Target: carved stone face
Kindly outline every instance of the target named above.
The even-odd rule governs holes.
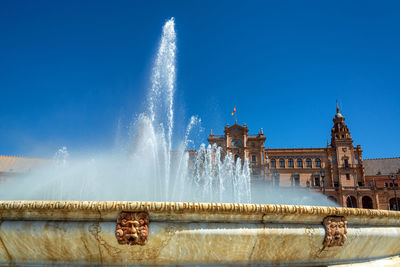
[[[119,244],[123,244],[136,245],[136,244],[143,245],[146,243],[148,234],[148,224],[149,222],[147,213],[141,212],[121,212],[119,216],[118,216],[115,234]]]
[[[323,223],[326,231],[324,243],[323,245],[326,247],[340,246],[344,246],[343,245],[346,240],[347,228],[347,221],[344,217],[336,216],[329,216],[324,219]]]

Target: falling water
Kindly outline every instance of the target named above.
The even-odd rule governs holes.
[[[62,167],[66,166],[68,160],[69,154],[67,148],[64,146],[63,146],[56,152],[53,158],[54,164],[60,167]]]
[[[148,103],[148,111],[139,116],[139,131],[136,138],[141,138],[135,144],[134,156],[135,160],[146,159],[149,163],[154,176],[158,178],[157,185],[163,189],[157,193],[168,199],[172,195],[179,200],[184,200],[184,195],[188,192],[188,187],[193,186],[197,198],[206,201],[221,201],[227,198],[224,193],[234,195],[233,199],[239,202],[250,202],[250,175],[247,161],[243,164],[239,161],[235,163],[228,154],[223,160],[219,148],[202,145],[197,152],[190,155],[186,150],[190,141],[189,136],[194,126],[200,124],[200,118],[192,116],[190,122],[186,129],[184,140],[176,150],[172,151],[172,137],[174,122],[174,98],[176,74],[176,36],[173,17],[165,23],[152,74],[152,86],[149,92]],[[215,199],[215,192],[219,192],[219,199]],[[226,187],[232,189],[225,192]]]
[[[161,174],[165,182],[166,196],[170,192],[168,192],[170,181],[171,153],[172,149],[172,136],[174,124],[174,108],[173,110],[176,75],[176,42],[175,23],[174,18],[169,19],[163,27],[161,39],[153,69],[152,78],[152,86],[149,94],[148,103],[148,115],[151,123],[163,138],[162,142],[163,162],[159,162],[164,166]]]
[[[246,159],[243,165],[239,157],[235,163],[230,153],[224,156],[222,154],[222,148],[215,145],[208,145],[207,147],[203,144],[198,151],[192,167],[191,168],[193,180],[196,186],[195,187],[199,189],[198,198],[221,202],[228,200],[244,203],[251,203],[250,177],[249,164]]]

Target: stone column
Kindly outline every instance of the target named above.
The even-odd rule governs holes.
[[[359,208],[363,208],[362,201],[362,197],[364,196],[360,195],[357,195],[357,199],[358,205],[357,207]]]
[[[377,193],[375,189],[373,192],[374,193],[374,197],[375,201],[373,201],[374,209],[379,209],[380,207],[379,199],[379,195]]]

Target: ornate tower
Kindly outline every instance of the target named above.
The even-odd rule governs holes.
[[[338,106],[336,106],[336,113],[333,119],[334,124],[331,130],[331,150],[332,162],[335,180],[334,182],[343,187],[357,187],[365,184],[365,178],[363,174],[363,170],[361,160],[362,151],[360,146],[354,147],[352,138],[348,127],[345,123],[345,117],[341,114]]]
[[[332,127],[331,134],[331,145],[332,147],[336,147],[336,145],[341,145],[350,143],[351,145],[353,142],[350,132],[347,126],[344,122],[345,120],[344,116],[340,113],[338,105],[336,107],[336,114],[334,118],[333,117],[334,126]]]

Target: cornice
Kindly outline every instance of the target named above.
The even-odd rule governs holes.
[[[286,205],[266,204],[248,204],[226,203],[208,203],[186,202],[141,202],[119,201],[0,201],[0,213],[14,211],[58,211],[103,211],[108,212],[123,211],[143,211],[156,213],[161,212],[188,213],[200,213],[219,214],[223,213],[244,214],[253,214],[302,215],[315,215],[326,216],[330,215],[341,216],[349,216],[374,217],[400,219],[400,212],[381,210],[375,210],[351,208],[311,206]]]

